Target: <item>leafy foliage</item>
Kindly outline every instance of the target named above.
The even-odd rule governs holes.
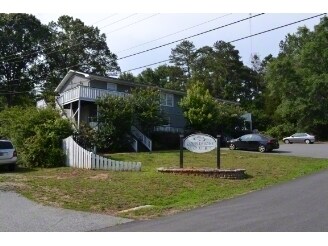
[[[191,67],[194,61],[195,57],[195,47],[193,43],[187,40],[184,40],[173,49],[172,49],[170,57],[170,62],[176,64],[174,65],[180,68],[181,68],[187,78],[191,78]]]
[[[126,134],[130,132],[131,127],[132,123],[132,118],[133,108],[131,103],[131,99],[120,97],[107,96],[99,99],[96,102],[99,108],[98,129],[96,134],[97,144],[99,148],[104,149],[109,149],[114,152],[123,148],[127,145],[127,141]]]
[[[43,70],[48,74],[44,87],[48,92],[52,92],[59,82],[66,74],[70,69],[77,70],[82,72],[105,76],[109,76],[111,72],[119,71],[116,55],[111,52],[107,46],[105,34],[100,34],[99,29],[92,26],[87,26],[79,19],[75,19],[68,16],[64,15],[59,17],[58,21],[49,23],[48,27],[51,35],[45,48],[51,51],[61,51],[59,52],[48,52],[45,54],[46,62]]]
[[[58,112],[50,108],[38,110],[34,107],[26,108],[14,107],[3,110],[0,115],[0,135],[1,135],[12,140],[18,152],[20,164],[30,167],[49,167],[62,166],[64,163],[64,155],[62,151],[62,140],[72,134],[72,131],[70,122],[61,118]]]
[[[16,13],[14,14],[7,14],[1,13],[0,18],[0,91],[5,92],[2,97],[5,99],[4,103],[9,106],[31,104],[34,98],[33,90],[38,81],[32,68],[39,63],[38,59],[44,43],[48,36],[47,28],[37,19],[33,15]]]
[[[206,89],[202,83],[196,81],[187,91],[187,95],[181,100],[180,105],[182,108],[189,125],[195,130],[200,131],[207,133],[219,132],[221,130],[236,123],[236,122],[241,114],[241,110],[238,106],[223,103],[219,102],[210,94],[208,89]]]
[[[140,89],[135,89],[132,93],[131,101],[133,109],[133,119],[134,125],[139,126],[140,130],[149,135],[153,130],[154,127],[165,123],[164,115],[162,113],[160,107],[160,94],[159,90],[151,88],[138,88]]]
[[[185,90],[186,81],[186,77],[184,76],[183,71],[182,69],[176,66],[160,65],[162,66],[159,66],[155,69],[148,68],[140,73],[136,78],[135,82],[162,87],[163,88],[179,90]]]
[[[160,94],[158,90],[150,88],[140,88],[132,91],[131,97],[127,98],[107,96],[98,100],[97,103],[99,107],[98,130],[96,134],[96,141],[99,148],[108,148],[112,151],[120,150],[127,146],[129,139],[126,134],[130,134],[131,125],[137,126],[143,133],[150,134],[155,126],[163,124],[165,120],[160,108]]]
[[[320,23],[311,31],[305,27],[299,28],[297,33],[287,35],[286,39],[279,44],[281,49],[277,58],[273,59],[268,65],[265,77],[267,84],[267,114],[273,115],[273,124],[285,126],[287,123],[294,128],[287,127],[290,131],[288,134],[298,131],[307,131],[324,138],[328,138],[328,98],[325,92],[328,87],[328,41],[327,37],[328,33],[328,20],[326,17],[321,19]]]

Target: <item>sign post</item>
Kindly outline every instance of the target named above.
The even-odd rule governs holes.
[[[180,168],[183,168],[183,146],[184,148],[183,143],[183,137],[184,137],[181,133],[180,138]]]
[[[220,169],[220,141],[221,135],[217,135],[217,139],[216,139],[209,135],[200,133],[198,134],[194,134],[190,135],[183,140],[183,135],[180,135],[180,168],[183,168],[183,147],[194,153],[203,153],[211,151],[217,148],[217,168]]]
[[[220,143],[221,135],[217,135],[217,169],[220,169]]]

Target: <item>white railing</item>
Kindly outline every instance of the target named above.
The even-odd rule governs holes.
[[[68,103],[78,100],[94,101],[99,98],[105,96],[110,95],[114,96],[125,97],[130,96],[130,94],[122,92],[114,91],[112,91],[101,89],[89,87],[79,85],[79,86],[73,88],[63,92],[58,98],[58,102],[62,105]]]
[[[184,129],[183,128],[179,128],[168,126],[156,126],[155,128],[154,126],[154,131],[157,132],[163,132],[178,133],[183,133],[184,131]]]
[[[62,118],[66,119],[70,121],[72,126],[74,130],[77,130],[77,128],[76,124],[74,120],[74,118],[68,117],[68,116],[65,110],[62,106],[58,101],[58,98],[55,98],[55,106],[59,111],[62,117]]]
[[[131,126],[131,132],[133,136],[134,136],[146,146],[149,150],[150,151],[152,151],[152,140],[150,139],[146,136],[139,130],[134,126]]]
[[[63,140],[63,148],[66,155],[66,165],[72,167],[86,169],[99,169],[117,171],[141,171],[141,162],[128,162],[112,160],[95,154],[91,152],[84,149],[75,142],[71,136]]]

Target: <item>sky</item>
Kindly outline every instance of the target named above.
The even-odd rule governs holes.
[[[222,40],[228,42],[306,18],[322,13],[324,2],[320,0],[306,1],[297,1],[297,6],[287,4],[288,0],[265,1],[253,0],[244,1],[240,0],[230,0],[229,3],[211,0],[204,0],[200,1],[188,0],[145,1],[121,0],[113,5],[108,1],[101,0],[87,1],[68,1],[60,0],[53,4],[42,1],[32,0],[25,6],[15,4],[16,0],[10,0],[13,7],[9,12],[24,12],[34,14],[42,23],[47,24],[51,21],[56,21],[58,17],[65,14],[81,20],[85,25],[98,27],[102,33],[106,34],[109,49],[120,58],[216,28],[253,16],[253,18],[188,39],[194,44],[196,49],[205,46],[212,46],[217,41]],[[319,23],[320,17],[309,20],[260,35],[232,43],[239,52],[241,59],[246,66],[251,66],[250,61],[252,55],[256,54],[263,58],[270,54],[276,56],[279,51],[279,42],[285,39],[286,34],[296,32],[298,27],[306,25],[310,30],[315,25]],[[171,49],[176,47],[181,41],[160,48],[131,57],[117,60],[122,72],[132,70],[135,75],[147,68],[134,69],[143,66],[154,68],[164,63],[148,66],[147,65],[170,59]],[[254,17],[259,13],[267,13],[260,16]]]
[[[144,14],[133,13],[119,14],[112,13],[104,14],[86,14],[73,13],[68,15],[81,19],[86,25],[97,26],[101,32],[106,34],[109,49],[120,58],[171,42],[175,41],[234,22],[243,19],[253,16],[253,18],[188,39],[190,41],[194,43],[196,49],[207,45],[212,46],[217,41],[221,40],[228,42],[276,27],[317,15],[315,14],[267,14],[255,17],[256,13],[246,13],[242,14],[234,13],[155,13]],[[305,25],[312,29],[314,25],[318,24],[320,17],[319,17],[257,36],[232,43],[240,53],[241,59],[245,65],[250,66],[250,59],[252,54],[257,54],[262,58],[270,54],[276,56],[279,51],[279,42],[284,39],[286,34],[295,32],[300,25]],[[118,62],[122,72],[146,65],[155,63],[169,59],[171,53],[171,49],[176,47],[181,41],[157,49],[120,60]],[[56,21],[61,14],[34,13],[34,15],[45,24],[51,21]],[[135,74],[139,73],[146,68],[143,68],[131,71]],[[149,67],[153,68],[161,64],[157,64]]]

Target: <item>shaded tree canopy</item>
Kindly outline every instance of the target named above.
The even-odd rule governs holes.
[[[320,22],[312,31],[305,27],[300,27],[295,34],[288,34],[285,39],[280,44],[280,54],[268,64],[265,76],[267,87],[266,109],[268,114],[273,115],[274,123],[282,132],[286,132],[293,128],[296,131],[307,131],[324,137],[328,137],[328,99],[326,92],[328,85],[328,20],[325,16]]]
[[[45,54],[45,64],[42,70],[47,73],[46,80],[44,88],[49,91],[53,91],[60,81],[70,69],[76,70],[87,73],[104,76],[110,76],[111,72],[120,71],[119,67],[117,63],[117,56],[110,51],[106,42],[106,34],[100,34],[99,29],[92,26],[87,26],[80,20],[65,15],[60,17],[57,22],[50,22],[48,26],[51,35],[48,44],[44,47],[48,50]]]
[[[171,50],[170,61],[170,62],[175,64],[175,66],[180,67],[184,73],[184,75],[188,78],[192,77],[191,76],[191,67],[194,61],[195,55],[195,47],[193,43],[187,40],[184,40],[173,49]]]
[[[30,102],[34,95],[33,90],[37,84],[38,80],[35,80],[35,74],[32,67],[39,63],[40,55],[42,48],[49,36],[46,26],[42,25],[40,21],[32,15],[26,14],[0,14],[0,93],[3,98],[4,104],[11,106],[16,105],[23,105]]]

